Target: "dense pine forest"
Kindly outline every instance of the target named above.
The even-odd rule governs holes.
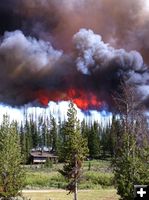
[[[21,148],[21,152],[23,156],[24,163],[27,164],[30,162],[29,157],[31,149],[40,149],[42,150],[47,149],[59,156],[59,161],[63,161],[61,153],[61,148],[65,140],[65,129],[66,121],[62,121],[59,117],[58,123],[56,118],[51,115],[47,116],[47,115],[34,116],[34,114],[32,114],[25,118],[25,120],[21,123],[17,121],[15,122],[17,129],[19,137]],[[111,124],[110,120],[105,126],[99,122],[96,121],[92,122],[84,120],[79,122],[79,127],[81,131],[82,136],[87,139],[87,143],[89,151],[88,159],[92,159],[96,158],[97,159],[101,158],[104,159],[110,157],[114,155],[115,147],[118,138],[119,132],[119,123],[115,116],[113,116]]]
[[[58,156],[60,162],[63,162],[63,156],[61,150],[65,141],[66,133],[67,131],[65,127],[67,122],[59,117],[58,120],[50,114],[42,114],[37,116],[34,114],[24,115],[24,121],[20,122],[21,121],[15,121],[19,138],[21,149],[21,153],[23,157],[24,164],[30,164],[30,151],[33,149],[38,150],[42,150],[47,149]],[[87,146],[89,150],[88,159],[106,159],[113,158],[121,144],[122,133],[124,129],[124,123],[120,116],[113,115],[112,120],[107,121],[103,126],[103,122],[95,121],[91,121],[87,120],[79,121],[79,128],[81,133],[83,137],[87,139]],[[147,130],[149,130],[145,128],[145,133]],[[147,126],[147,124],[143,126]],[[8,117],[9,119],[9,114]]]
[[[16,121],[10,121],[9,115],[4,115],[0,125],[0,143],[1,163],[1,168],[0,168],[2,176],[1,178],[3,189],[2,195],[16,195],[20,188],[14,186],[13,182],[16,181],[17,185],[20,181],[21,187],[25,186],[22,180],[23,176],[23,168],[20,166],[26,166],[23,164],[31,164],[30,155],[31,151],[37,150],[44,151],[49,151],[57,156],[59,162],[62,162],[63,167],[57,171],[66,179],[67,183],[66,189],[71,193],[74,193],[75,200],[77,200],[77,185],[81,180],[84,161],[96,159],[97,160],[110,160],[111,164],[111,171],[114,175],[114,178],[110,179],[110,185],[115,183],[119,195],[127,199],[132,199],[133,193],[133,185],[137,183],[148,184],[148,179],[145,172],[148,171],[148,154],[149,150],[148,141],[148,122],[142,113],[132,109],[133,101],[126,102],[127,110],[117,115],[113,115],[112,120],[107,123],[103,124],[97,121],[78,120],[77,115],[77,111],[71,101],[67,113],[67,119],[63,121],[60,117],[58,121],[53,115],[46,115],[46,114],[35,116],[33,114],[24,116],[24,121],[20,122]],[[16,170],[20,172],[16,179]],[[88,171],[92,167],[88,164]],[[7,180],[12,180],[8,184]],[[120,109],[124,109],[122,105]],[[129,190],[127,190],[129,185]]]

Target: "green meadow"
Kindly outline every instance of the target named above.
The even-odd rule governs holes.
[[[113,188],[113,174],[111,170],[110,163],[109,161],[102,161],[95,160],[91,161],[87,161],[85,162],[83,167],[82,174],[79,184],[79,189],[100,189]],[[42,165],[41,168],[36,168],[36,166],[31,166],[26,168],[27,175],[25,181],[26,189],[64,189],[67,184],[66,179],[65,181],[64,177],[57,171],[62,168],[62,164],[53,164],[51,168],[46,168]]]

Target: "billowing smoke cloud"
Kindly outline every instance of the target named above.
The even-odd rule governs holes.
[[[29,37],[25,37],[21,31],[17,31],[13,32],[6,32],[3,38],[3,40],[0,46],[0,78],[1,82],[0,87],[0,102],[7,103],[11,105],[21,105],[28,102],[36,100],[37,97],[35,95],[36,91],[41,90],[46,90],[46,88],[54,87],[60,81],[59,78],[58,71],[62,71],[60,67],[63,55],[62,51],[54,50],[50,43],[40,40],[38,41],[34,38]],[[64,72],[67,70],[63,68]]]
[[[147,39],[149,32],[149,14],[147,9],[145,12],[145,2],[148,0],[109,0],[47,0],[6,0],[0,3],[0,31],[2,35],[6,31],[13,31],[17,29],[21,30],[26,34],[38,38],[46,40],[51,40],[52,44],[58,48],[68,50],[72,47],[71,43],[72,37],[80,28],[84,28],[91,29],[95,32],[100,34],[106,42],[110,43],[117,48],[124,48],[128,50],[136,49],[141,52],[147,63],[148,59],[147,53],[149,45],[144,38]]]
[[[1,70],[0,78],[1,82],[0,89],[0,102],[9,104],[13,106],[17,106],[32,102],[39,104],[47,105],[50,100],[59,101],[72,99],[81,109],[97,109],[102,106],[103,102],[108,104],[110,107],[112,104],[112,94],[118,90],[122,80],[129,84],[132,84],[138,91],[138,89],[143,93],[144,89],[147,85],[149,74],[144,64],[141,55],[135,51],[127,52],[123,49],[115,49],[109,45],[103,42],[100,35],[95,34],[90,30],[82,29],[74,35],[73,40],[75,51],[67,55],[60,51],[54,49],[49,42],[45,42],[42,40],[37,40],[31,37],[25,37],[21,31],[10,32],[6,32],[0,46],[0,72]],[[143,98],[146,99],[145,95]]]
[[[133,86],[136,91],[142,95],[141,100],[148,104],[149,74],[148,66],[149,62],[148,57],[148,51],[149,45],[148,40],[149,28],[148,14],[145,10],[144,5],[145,0],[127,0],[123,1],[115,0],[38,0],[6,0],[0,3],[0,32],[1,36],[0,49],[0,102],[14,106],[19,106],[31,102],[37,105],[40,104],[47,105],[50,100],[56,101],[72,99],[81,109],[97,109],[104,104],[109,105],[110,109],[113,105],[112,100],[112,95],[116,92],[120,92],[120,85],[122,81]]]
[[[78,52],[79,56],[77,59],[77,66],[79,70],[86,74],[96,73],[96,72],[100,70],[101,71],[111,67],[113,65],[114,65],[120,68],[120,70],[127,71],[137,71],[142,70],[143,63],[143,59],[141,55],[136,51],[133,51],[127,52],[123,49],[115,49],[107,44],[103,42],[101,36],[93,33],[93,31],[84,29],[82,29],[75,35],[74,36],[74,43]]]
[[[132,51],[128,52],[123,49],[115,49],[110,45],[103,42],[101,36],[96,34],[91,30],[82,29],[77,33],[75,34],[73,39],[76,47],[77,55],[76,63],[77,69],[83,73],[93,77],[99,85],[102,85],[101,89],[105,85],[107,86],[106,91],[110,88],[110,92],[113,92],[115,87],[115,93],[118,88],[115,83],[120,84],[121,81],[124,81],[125,84],[129,85],[134,88],[143,101],[148,102],[149,92],[147,92],[149,88],[149,69],[144,63],[143,59],[140,53],[136,51]]]

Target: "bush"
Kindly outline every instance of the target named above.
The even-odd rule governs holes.
[[[53,162],[49,159],[47,159],[44,165],[45,168],[52,168],[53,166]]]
[[[63,176],[57,172],[46,173],[44,172],[31,172],[27,174],[26,185],[26,187],[33,188],[58,188],[65,189],[67,182]],[[80,181],[79,188],[82,189],[98,189],[102,188],[111,187],[113,186],[113,174],[111,173],[105,173],[90,171],[88,171],[84,173],[84,175]]]
[[[103,187],[106,187],[113,186],[113,175],[112,173],[108,173],[92,172],[87,172],[84,174],[84,178],[82,179],[84,179],[83,183],[91,183],[93,185],[99,185]]]
[[[42,188],[65,188],[66,182],[65,180],[60,174],[56,173],[47,173],[37,172],[35,173],[28,173],[26,181],[26,187],[35,188],[35,187]]]

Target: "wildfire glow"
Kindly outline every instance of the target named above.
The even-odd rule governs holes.
[[[82,90],[72,88],[65,92],[61,91],[51,91],[39,90],[35,95],[38,100],[42,105],[47,106],[48,106],[49,101],[53,101],[57,102],[62,101],[68,101],[70,100],[77,105],[77,107],[81,109],[82,110],[94,109],[98,109],[102,106],[102,102],[91,92],[86,92]]]

